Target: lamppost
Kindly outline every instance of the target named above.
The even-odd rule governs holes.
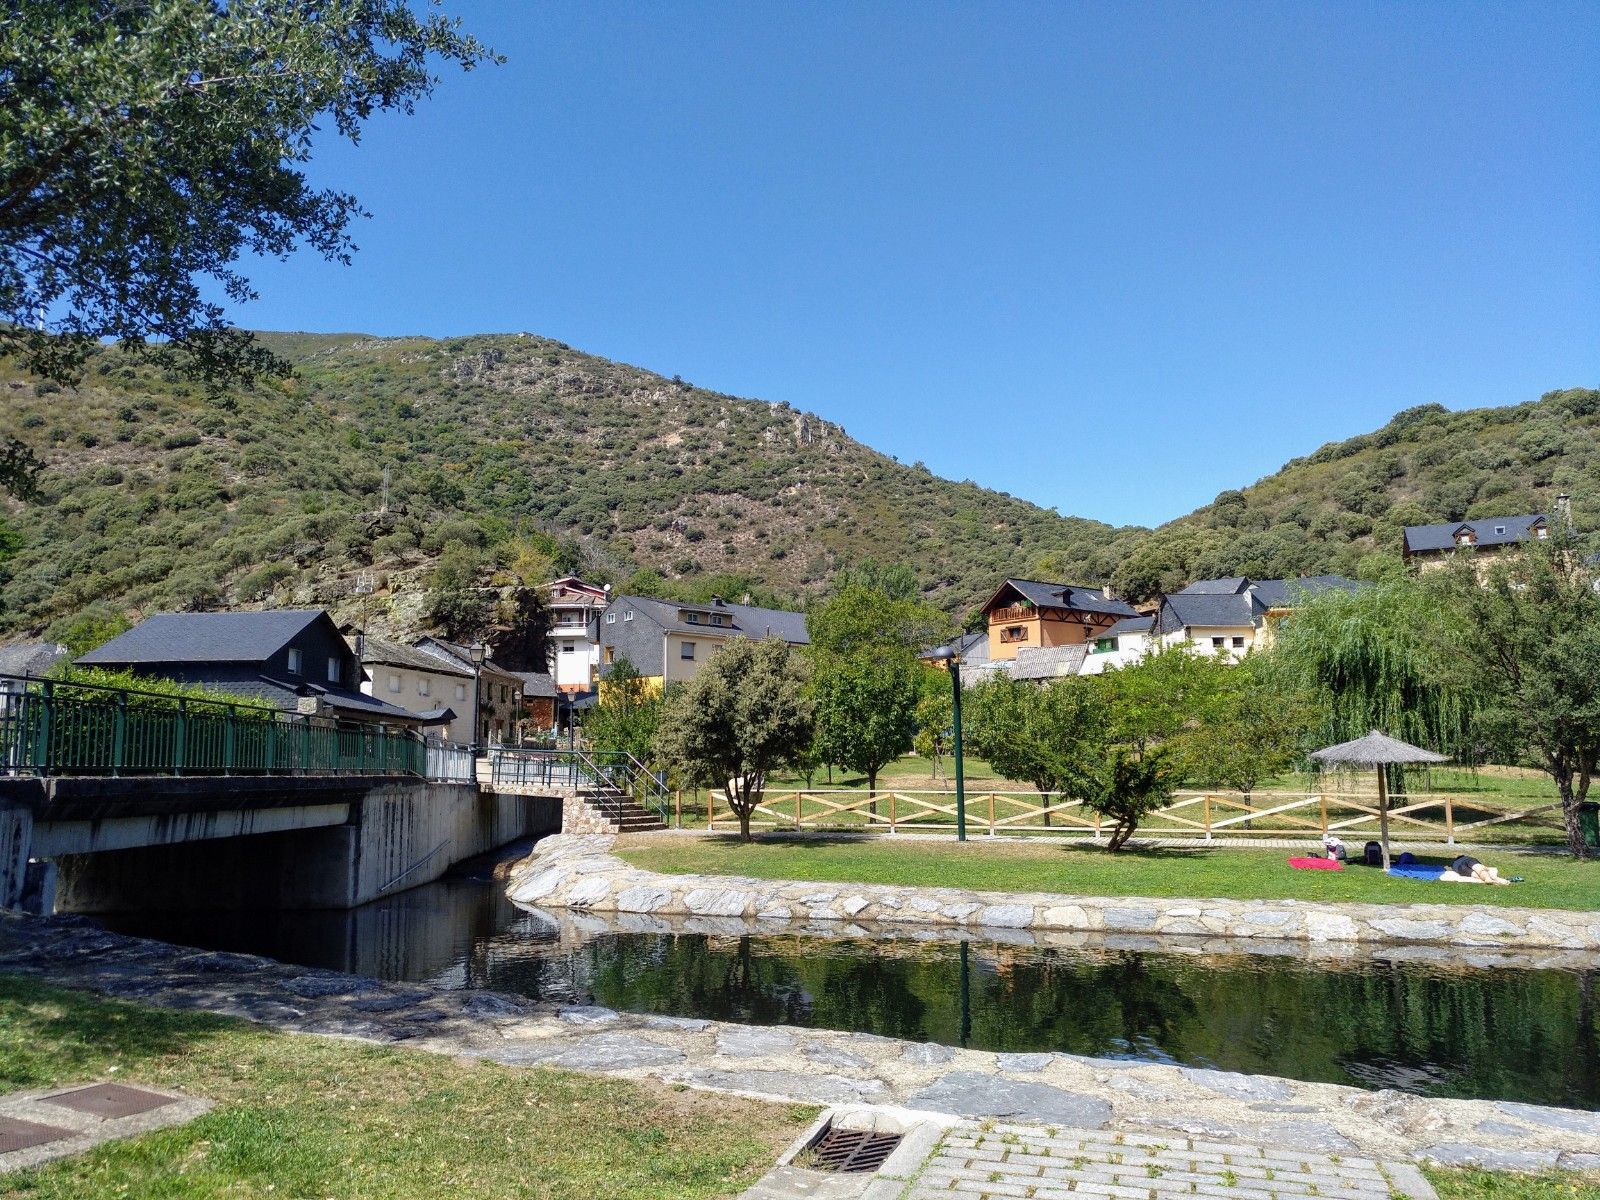
[[[953,724],[953,751],[956,785],[957,841],[966,841],[965,799],[961,715],[961,687],[959,667],[959,655],[953,646],[943,646],[931,656],[936,660],[945,663],[952,680]]]
[[[474,686],[473,705],[473,736],[472,741],[474,757],[478,757],[481,746],[481,671],[486,658],[486,646],[480,641],[475,641],[469,648],[469,653],[473,667]]]

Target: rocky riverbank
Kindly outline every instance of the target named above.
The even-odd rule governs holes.
[[[560,835],[539,841],[532,855],[512,870],[508,894],[518,904],[645,915],[748,918],[778,927],[795,921],[1033,930],[1191,938],[1270,939],[1322,943],[1420,945],[1600,953],[1600,913],[1433,904],[1389,905],[1119,897],[1114,898],[917,888],[885,885],[770,881],[741,877],[659,874],[636,868],[611,853],[612,837]]]

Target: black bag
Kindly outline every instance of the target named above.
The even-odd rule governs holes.
[[[1364,851],[1364,865],[1381,867],[1383,859],[1381,843],[1375,841],[1370,841],[1365,844]]]

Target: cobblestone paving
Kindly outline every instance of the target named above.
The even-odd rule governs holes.
[[[1019,1197],[1034,1200],[1084,1200],[1087,1196],[1120,1200],[1172,1200],[1177,1197],[1227,1197],[1236,1200],[1299,1200],[1303,1197],[1324,1197],[1333,1200],[1430,1200],[1436,1194],[1412,1164],[1377,1163],[1371,1159],[1191,1139],[1003,1124],[965,1122],[952,1130],[932,1156],[908,1194],[908,1200],[998,1200]]]

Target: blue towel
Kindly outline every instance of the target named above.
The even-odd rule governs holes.
[[[1410,864],[1392,866],[1387,873],[1391,875],[1428,881],[1437,881],[1445,869],[1443,866],[1435,865]]]

